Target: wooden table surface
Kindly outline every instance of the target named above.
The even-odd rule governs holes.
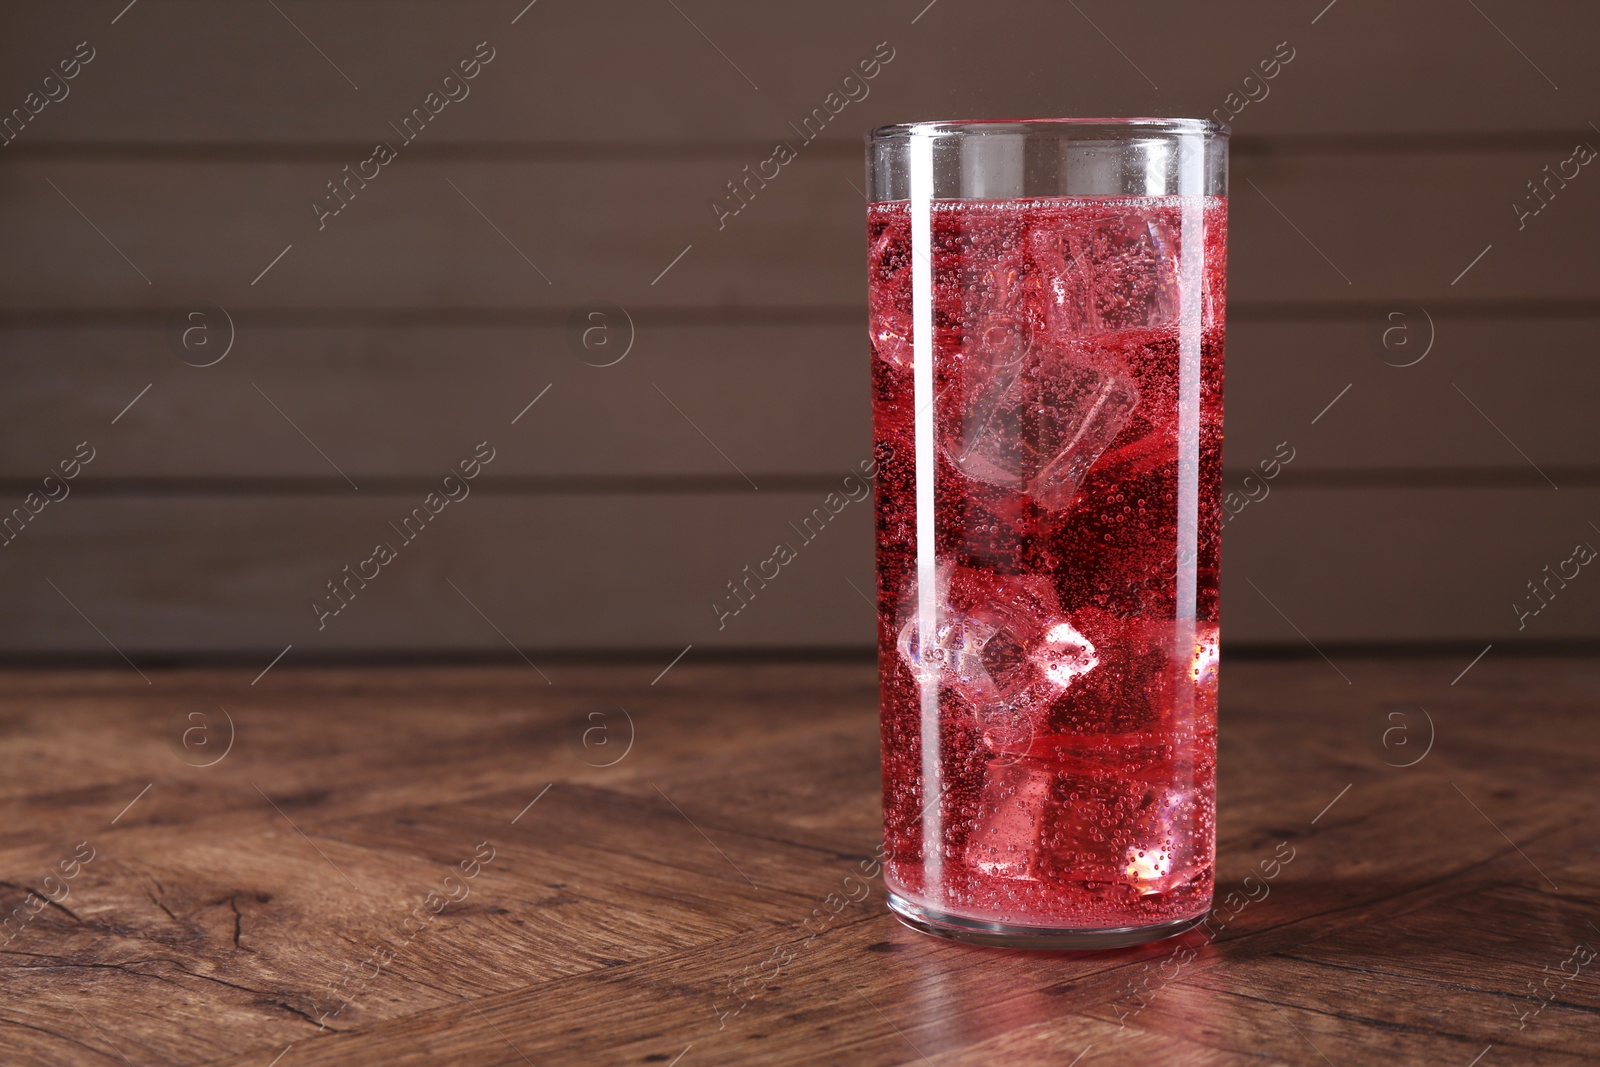
[[[551,684],[525,668],[274,670],[253,687],[249,671],[158,671],[6,673],[0,715],[0,882],[11,917],[0,937],[0,1064],[664,1064],[1334,1064],[1571,1064],[1600,1059],[1600,841],[1594,814],[1600,661],[1503,656],[1496,650],[1452,685],[1465,659],[1230,661],[1224,668],[1217,929],[1134,950],[1084,955],[1007,952],[951,944],[903,928],[885,911],[881,881],[846,882],[879,845],[875,670],[865,663],[677,665],[652,685],[661,665],[545,666]]]

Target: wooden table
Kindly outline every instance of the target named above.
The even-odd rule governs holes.
[[[846,901],[846,880],[879,844],[874,668],[864,663],[717,665],[624,665],[502,669],[274,670],[253,687],[247,670],[45,673],[5,673],[0,762],[6,817],[0,864],[10,921],[0,952],[0,1062],[7,1064],[666,1064],[1336,1064],[1570,1064],[1600,1060],[1600,856],[1594,815],[1600,662],[1502,656],[1497,649],[1452,686],[1465,659],[1229,662],[1224,672],[1219,867],[1220,932],[1102,955],[1036,954],[975,949],[907,931],[886,913],[879,881],[859,904]]]

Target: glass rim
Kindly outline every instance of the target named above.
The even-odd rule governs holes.
[[[1132,136],[1141,133],[1157,135],[1197,135],[1226,140],[1231,136],[1231,129],[1227,124],[1208,119],[1172,117],[1045,117],[1018,119],[978,119],[936,120],[885,125],[869,130],[865,139],[870,143],[917,135],[936,135],[966,133],[1042,133],[1054,130],[1064,132],[1071,127],[1100,127]]]

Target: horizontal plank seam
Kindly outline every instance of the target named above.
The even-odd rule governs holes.
[[[1505,155],[1567,149],[1590,136],[1587,128],[1472,132],[1237,134],[1231,140],[1230,153],[1234,158],[1320,156]],[[770,138],[752,137],[674,140],[456,140],[409,146],[409,159],[446,162],[691,161],[713,159],[741,159],[771,151]],[[101,139],[37,140],[10,149],[6,163],[67,160],[245,162],[268,161],[342,161],[352,153],[370,150],[370,142],[357,139],[222,141]],[[856,160],[863,156],[862,142],[854,139],[821,138],[806,145],[809,158]]]
[[[1393,297],[1346,300],[1235,300],[1227,310],[1230,322],[1294,323],[1381,322],[1395,309],[1424,302],[1434,321],[1592,320],[1600,317],[1600,297],[1437,299],[1397,292]],[[323,307],[246,306],[229,308],[237,328],[336,329],[411,328],[567,328],[576,305],[528,306],[467,306],[415,308],[331,305]],[[636,327],[806,326],[813,327],[866,326],[868,309],[862,304],[630,305],[628,312]],[[124,328],[170,329],[181,316],[179,308],[156,306],[87,305],[83,306],[0,306],[0,329],[77,330]]]
[[[1590,659],[1600,654],[1600,638],[1514,639],[1501,634],[1453,639],[1399,639],[1380,641],[1319,641],[1324,652],[1350,659],[1388,661],[1421,658],[1443,660],[1474,655],[1492,638],[1496,657]],[[290,672],[339,670],[368,667],[399,667],[441,670],[502,669],[527,670],[523,659],[486,641],[472,646],[417,645],[307,652]],[[878,659],[875,646],[865,643],[852,645],[745,645],[709,648],[695,656],[703,664],[872,664]],[[282,650],[274,647],[175,650],[169,646],[147,648],[125,645],[147,671],[211,670],[254,667]],[[0,670],[26,674],[80,674],[90,669],[118,675],[126,671],[125,661],[113,654],[90,650],[53,648],[13,649],[0,650]],[[652,672],[682,649],[651,646],[565,646],[534,649],[527,650],[554,665],[637,665]],[[1275,642],[1231,642],[1224,638],[1221,652],[1226,661],[1296,661],[1321,658],[1298,638]]]
[[[350,499],[348,483],[335,477],[122,477],[90,478],[74,483],[73,493],[95,499],[252,497],[264,500],[326,496]],[[1285,474],[1274,487],[1274,492],[1318,492],[1334,490],[1529,489],[1548,491],[1545,481],[1535,473],[1517,468],[1386,468],[1376,467],[1294,471]],[[505,476],[475,485],[473,492],[500,497],[679,495],[748,495],[748,482],[734,475],[641,475]],[[825,494],[840,489],[840,471],[785,473],[755,471],[763,488],[776,493]],[[423,495],[437,487],[428,477],[380,476],[353,471],[363,488],[362,500]],[[1566,487],[1600,486],[1600,465],[1545,466]],[[19,497],[37,489],[37,479],[0,477],[0,495]],[[1237,482],[1250,472],[1242,470],[1224,470],[1224,482]]]

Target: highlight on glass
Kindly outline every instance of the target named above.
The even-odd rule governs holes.
[[[1180,933],[1209,910],[1213,886],[1228,128],[1207,121],[1145,118],[937,122],[882,127],[868,136],[868,247],[874,426],[886,885],[891,909],[908,925],[954,939],[1015,947],[1108,949]]]

